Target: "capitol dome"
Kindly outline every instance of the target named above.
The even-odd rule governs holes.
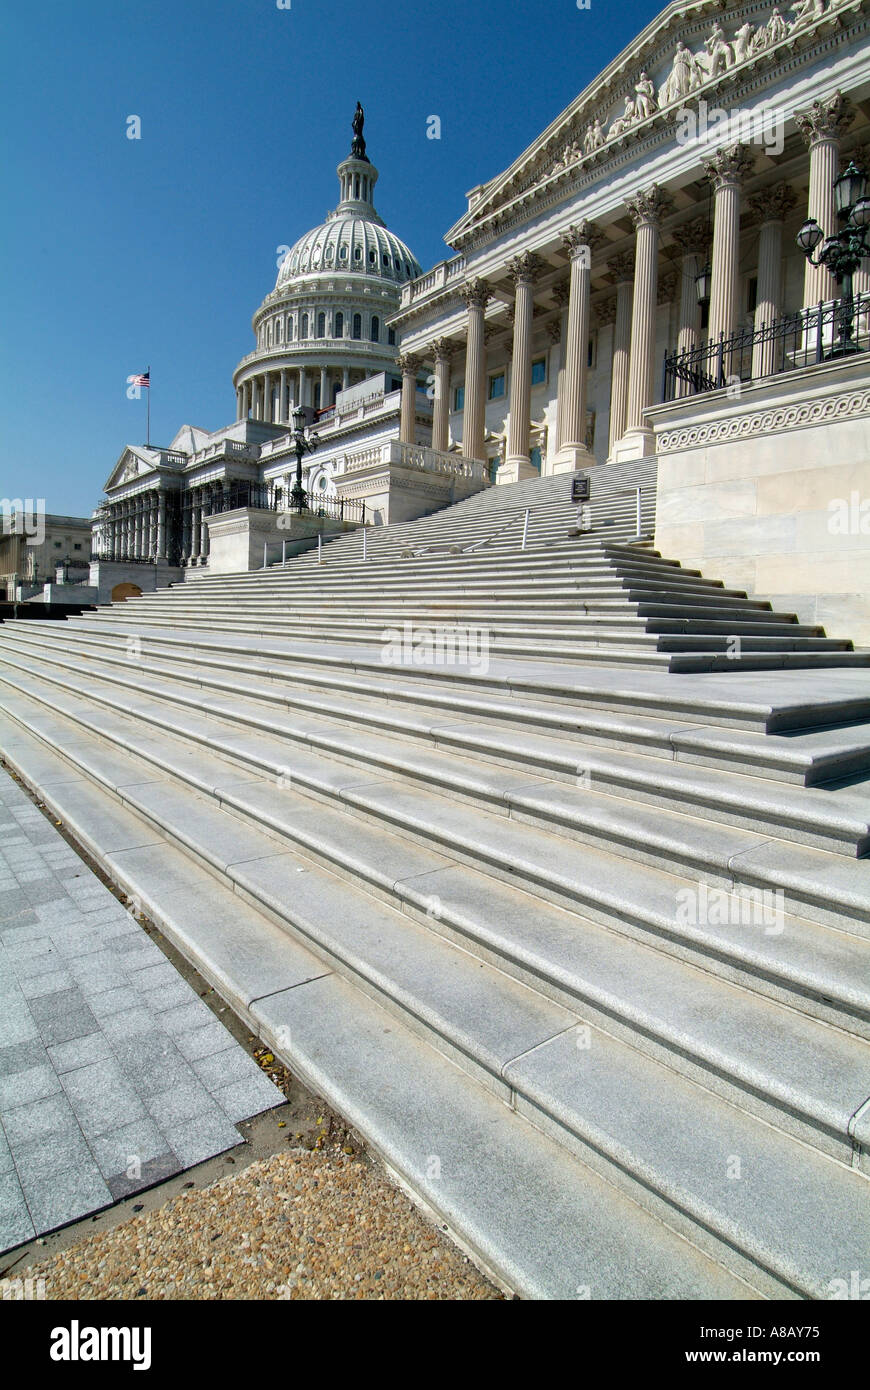
[[[396,335],[386,322],[399,308],[402,284],[422,274],[421,266],[407,245],[385,226],[372,201],[379,173],[368,157],[362,133],[364,114],[359,105],[354,120],[354,139],[350,155],[338,167],[340,202],[321,224],[302,235],[283,256],[274,288],[262,303],[251,321],[258,346],[240,362],[234,375],[239,418],[251,417],[273,423],[285,423],[295,403],[323,411],[333,405],[337,392],[379,373],[396,371]]]

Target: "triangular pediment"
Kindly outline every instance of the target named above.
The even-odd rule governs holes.
[[[794,63],[794,54],[814,43],[820,29],[839,27],[839,14],[852,0],[802,0],[759,8],[757,0],[725,6],[718,0],[683,3],[677,0],[665,8],[502,174],[469,192],[467,213],[446,233],[446,243],[457,250],[497,227],[500,216],[509,207],[512,211],[569,177],[601,167],[658,126],[673,126],[680,108],[702,97],[715,101],[717,90],[763,70],[773,86],[782,62]]]
[[[127,445],[123,451],[103,489],[108,491],[156,470],[159,452]]]

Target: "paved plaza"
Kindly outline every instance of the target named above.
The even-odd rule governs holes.
[[[104,886],[8,774],[0,770],[0,1250],[5,1250],[101,1208],[241,1143],[238,1123],[283,1102],[283,1097],[115,896]]]

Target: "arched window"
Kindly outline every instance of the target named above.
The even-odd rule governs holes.
[[[372,342],[379,342],[380,338],[380,321],[378,316],[374,315],[371,321],[371,332],[370,337]]]
[[[361,340],[362,336],[362,315],[359,313],[355,313],[353,319],[353,331],[352,335],[354,340]]]
[[[344,334],[344,317],[343,312],[339,311],[335,314],[334,325],[334,338],[342,338]]]
[[[276,321],[276,338],[277,342],[281,343],[283,336],[283,325],[280,319]]]
[[[317,318],[317,330],[316,337],[321,338],[325,337],[326,325],[326,317],[324,312],[319,312]]]
[[[294,332],[294,325],[292,316],[288,315],[286,329],[286,340],[289,342],[293,340]]]
[[[355,197],[358,199],[360,196],[360,179],[358,174],[355,178]]]
[[[361,247],[357,246],[354,253],[354,259],[358,261],[362,259],[362,251]]]
[[[300,337],[303,339],[307,339],[309,335],[309,317],[307,313],[303,313],[301,323],[301,328]]]
[[[339,255],[341,260],[346,260],[347,256],[348,248],[346,244],[341,244]]]
[[[376,260],[376,253],[372,248],[369,252],[369,263],[374,264]]]

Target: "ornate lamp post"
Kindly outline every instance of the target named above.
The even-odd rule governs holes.
[[[826,361],[862,351],[853,340],[854,321],[853,277],[863,259],[869,256],[868,229],[870,225],[870,199],[866,195],[868,178],[851,160],[849,166],[834,182],[835,209],[841,225],[840,231],[827,238],[816,219],[806,221],[797,234],[797,244],[813,266],[825,265],[833,275],[841,294],[839,317],[839,342],[826,356]],[[815,260],[812,255],[821,242],[821,247]]]
[[[290,507],[301,513],[307,505],[307,495],[302,483],[302,460],[305,453],[315,452],[319,444],[319,438],[317,434],[308,430],[305,423],[305,411],[300,405],[293,410],[293,428],[292,432],[295,444],[296,460],[296,475],[294,484],[290,494]]]

